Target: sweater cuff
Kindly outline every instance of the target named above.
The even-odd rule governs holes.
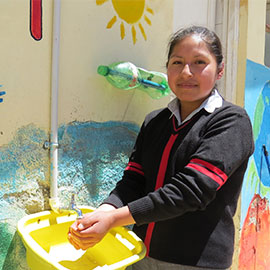
[[[131,214],[135,221],[138,226],[140,225],[147,224],[153,221],[153,213],[154,205],[152,201],[148,196],[142,198],[129,203],[128,204],[129,209]]]
[[[103,204],[110,204],[117,208],[119,208],[123,206],[124,206],[122,202],[115,194],[112,194],[101,203]]]

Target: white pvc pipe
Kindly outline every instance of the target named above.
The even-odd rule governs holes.
[[[50,205],[53,211],[59,211],[58,188],[57,182],[58,178],[58,97],[59,75],[59,59],[60,45],[59,47],[60,39],[60,26],[61,4],[61,0],[54,0],[53,15],[53,30],[52,53],[52,63],[51,86],[51,125],[50,148],[50,159],[51,164],[50,173]]]

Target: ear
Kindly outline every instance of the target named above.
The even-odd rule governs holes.
[[[221,79],[224,73],[224,62],[223,62],[219,65],[218,69],[217,78],[217,80]]]

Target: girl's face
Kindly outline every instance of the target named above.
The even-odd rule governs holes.
[[[222,77],[224,68],[223,65],[218,69],[215,56],[210,52],[205,42],[197,35],[192,35],[185,38],[175,45],[170,57],[167,68],[168,82],[171,89],[181,102],[181,105],[189,105],[194,109],[198,108],[201,104],[210,94],[217,80]]]

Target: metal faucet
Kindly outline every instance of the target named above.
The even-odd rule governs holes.
[[[83,215],[81,209],[78,208],[75,203],[75,194],[72,194],[71,199],[70,205],[70,209],[76,211],[76,212],[78,215],[77,219],[82,219],[83,217]]]

